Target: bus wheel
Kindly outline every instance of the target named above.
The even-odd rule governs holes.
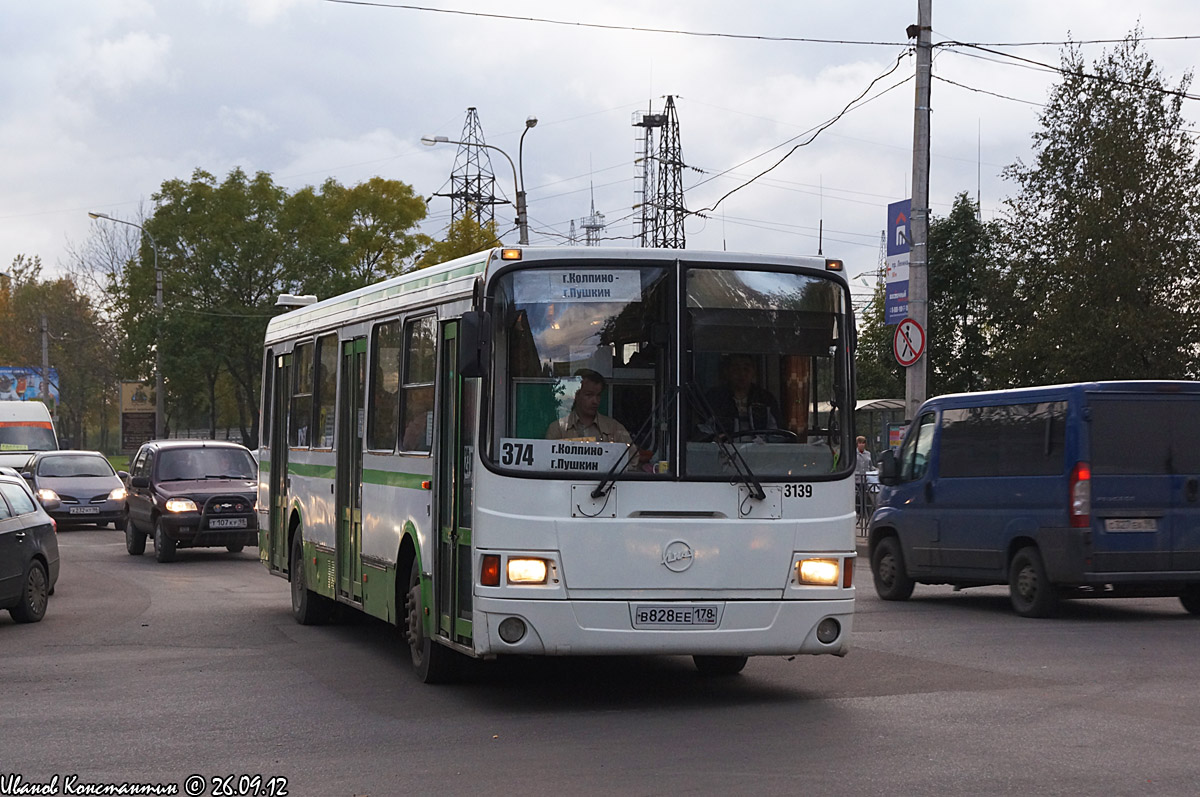
[[[1200,585],[1193,584],[1188,586],[1180,596],[1180,600],[1184,608],[1191,614],[1200,614]]]
[[[1040,553],[1036,547],[1030,546],[1018,550],[1011,563],[1009,581],[1011,602],[1017,614],[1024,617],[1042,618],[1052,616],[1055,612],[1058,600],[1055,589],[1048,579]]]
[[[748,661],[748,656],[693,655],[693,661],[698,671],[702,674],[708,676],[731,676],[740,673]]]
[[[418,677],[425,683],[431,684],[442,683],[452,680],[455,652],[431,640],[424,632],[424,612],[420,581],[420,569],[418,561],[414,558],[408,582],[409,587],[405,597],[406,638],[410,648],[412,662]]]
[[[907,600],[913,593],[915,583],[906,573],[902,552],[898,539],[894,536],[882,538],[876,546],[871,558],[874,586],[879,597],[884,600],[899,601]]]
[[[291,587],[291,602],[293,615],[297,622],[303,625],[312,625],[321,624],[328,621],[332,613],[332,601],[309,590],[307,586],[303,557],[303,544],[301,535],[298,530],[292,541],[289,560],[289,575]]]

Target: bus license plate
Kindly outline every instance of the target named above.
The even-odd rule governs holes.
[[[696,604],[692,605],[634,605],[633,622],[635,628],[695,628],[716,627],[718,622],[718,607],[714,604]]]
[[[77,506],[68,508],[69,514],[76,515],[95,514],[99,514],[100,508],[91,506]]]
[[[247,518],[214,518],[209,521],[209,528],[243,528],[247,527]]]
[[[1156,518],[1107,518],[1105,521],[1105,530],[1108,532],[1153,532],[1157,531]]]

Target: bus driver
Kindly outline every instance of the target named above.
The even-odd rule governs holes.
[[[600,396],[606,385],[605,377],[592,369],[580,369],[574,375],[582,380],[575,394],[572,408],[568,415],[551,423],[546,431],[545,438],[551,439],[579,440],[597,442],[631,443],[631,436],[621,423],[599,412]]]

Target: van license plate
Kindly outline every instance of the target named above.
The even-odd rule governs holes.
[[[76,506],[68,509],[69,514],[74,515],[99,514],[100,508],[91,506]]]
[[[1155,518],[1107,518],[1105,521],[1105,530],[1109,532],[1153,532],[1157,531],[1157,522]]]
[[[716,627],[719,614],[717,604],[693,604],[691,605],[635,605],[633,612],[634,628],[693,628]]]
[[[214,518],[209,520],[209,528],[247,528],[247,518]]]

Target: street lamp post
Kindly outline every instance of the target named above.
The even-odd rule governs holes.
[[[445,136],[422,136],[421,143],[430,147],[440,143],[448,143],[463,146],[476,146],[497,151],[508,161],[513,172],[514,187],[516,194],[516,203],[517,221],[519,233],[519,243],[524,246],[529,244],[526,199],[523,182],[523,143],[526,132],[537,124],[538,120],[532,115],[526,120],[524,129],[519,139],[518,162],[521,166],[520,172],[511,158],[503,149],[493,145],[482,143],[470,143],[450,139]]]
[[[153,237],[145,227],[137,223],[113,217],[105,213],[88,212],[88,216],[94,219],[102,219],[134,227],[140,230],[147,238],[152,246],[156,284],[155,298],[156,320],[155,361],[154,365],[155,377],[155,439],[161,439],[164,433],[165,411],[165,398],[160,351],[161,321],[163,309],[163,283],[162,272],[159,267],[157,245]]]

